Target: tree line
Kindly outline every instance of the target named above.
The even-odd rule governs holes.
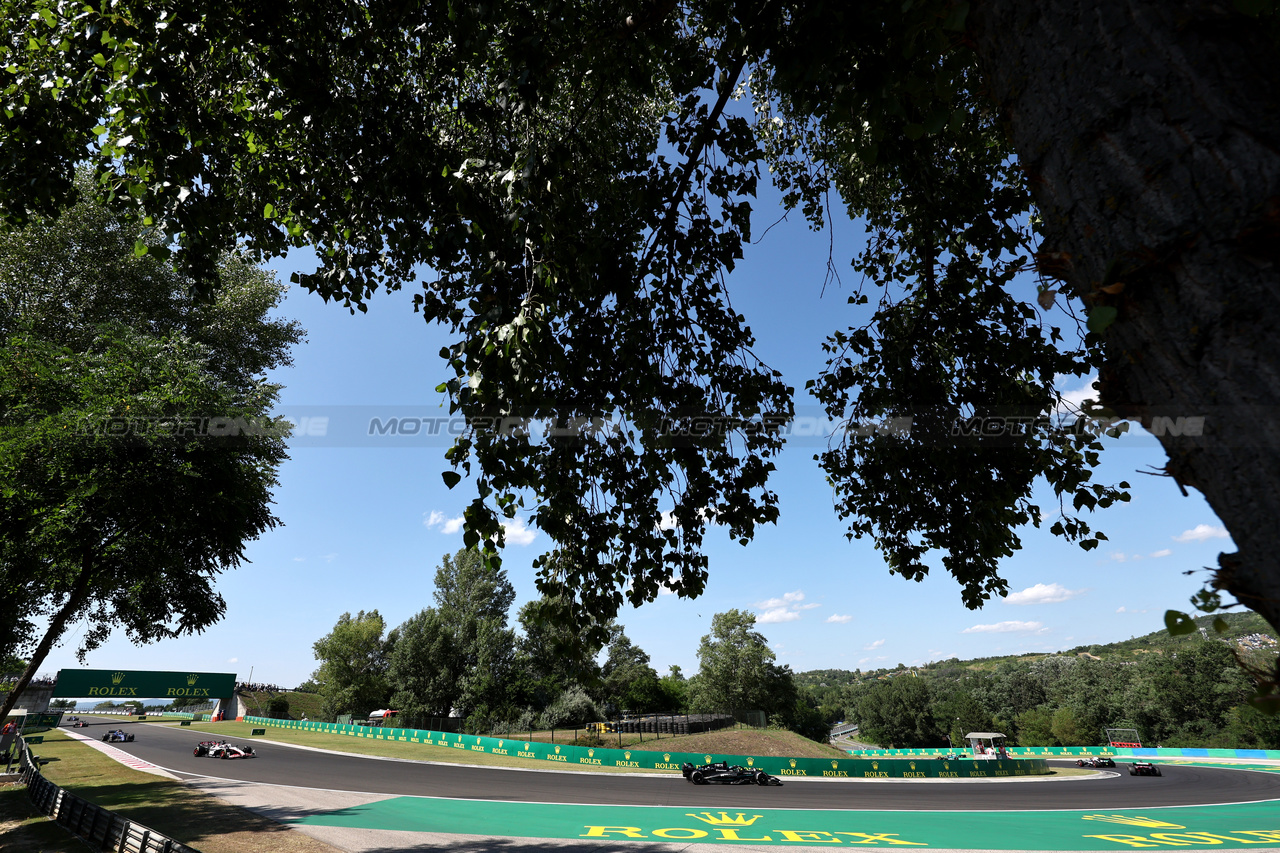
[[[647,655],[612,619],[603,624],[605,643],[585,644],[561,624],[542,618],[545,602],[531,601],[518,610],[515,627],[507,619],[516,594],[504,571],[472,548],[444,556],[435,576],[433,603],[391,630],[378,610],[344,613],[330,632],[313,643],[319,666],[306,686],[323,696],[326,714],[364,716],[376,709],[393,708],[406,726],[437,717],[457,717],[465,732],[510,731],[578,726],[617,717],[624,712],[671,714],[753,710],[762,712],[771,726],[788,728],[814,740],[826,741],[828,728],[811,700],[799,694],[790,667],[777,665],[765,638],[755,630],[755,615],[737,610],[716,614],[698,649],[700,670],[688,679],[676,664],[660,677]]]
[[[1143,655],[1132,661],[1108,661],[1079,656],[1054,655],[1032,661],[1004,660],[989,670],[971,670],[954,659],[917,670],[903,669],[866,677],[821,696],[824,708],[842,707],[846,719],[858,723],[860,740],[901,748],[958,745],[968,731],[1002,731],[1013,746],[1094,745],[1104,743],[1104,728],[1137,728],[1144,745],[1169,747],[1280,748],[1280,720],[1246,703],[1255,690],[1249,674],[1239,667],[1229,644],[1211,638],[1175,650]]]

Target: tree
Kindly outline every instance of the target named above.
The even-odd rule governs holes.
[[[311,678],[319,684],[326,715],[350,714],[363,716],[374,710],[385,708],[391,692],[387,677],[387,658],[394,645],[394,637],[384,638],[385,622],[377,610],[360,612],[353,618],[349,612],[342,614],[332,631],[313,643],[315,656],[321,663]]]
[[[797,697],[789,668],[774,665],[775,656],[764,637],[754,630],[756,616],[748,612],[735,609],[713,615],[711,633],[702,637],[698,651],[700,670],[690,686],[689,708],[696,712],[712,711],[761,710],[767,715],[785,709],[790,711]]]
[[[516,596],[504,570],[486,562],[478,551],[462,548],[454,556],[445,555],[435,575],[435,608],[427,608],[399,627],[396,645],[389,658],[389,672],[399,710],[416,715],[426,714],[448,716],[455,709],[462,717],[475,717],[470,726],[479,727],[505,704],[515,647],[515,634],[507,626],[507,614]]]
[[[650,665],[649,655],[631,642],[623,631],[619,630],[617,635],[609,645],[607,658],[602,668],[603,689],[605,700],[616,708],[637,712],[652,712],[658,710],[664,703],[665,698],[656,672]]]
[[[138,644],[200,631],[220,618],[225,605],[212,585],[217,574],[240,564],[245,543],[279,524],[269,510],[288,427],[269,416],[280,387],[263,381],[261,372],[289,362],[289,348],[303,336],[297,324],[268,317],[284,294],[275,278],[231,254],[220,259],[228,286],[212,304],[194,302],[191,281],[161,259],[137,256],[134,244],[157,237],[111,213],[82,177],[82,201],[55,219],[32,219],[25,228],[0,231],[0,334],[7,344],[0,356],[0,593],[0,653],[22,653],[30,662],[2,710],[6,711],[70,624],[85,618],[88,627],[77,651],[81,659],[118,627]]]
[[[876,684],[860,698],[855,710],[861,736],[877,744],[901,748],[935,747],[945,738],[944,729],[938,725],[931,708],[931,692],[925,679],[899,676]]]
[[[1056,423],[1062,378],[1099,372],[1097,423],[1128,417],[1160,433],[1174,480],[1202,491],[1241,549],[1221,558],[1213,583],[1280,626],[1274,458],[1256,430],[1280,426],[1216,406],[1280,398],[1270,328],[1280,183],[1276,2],[1020,0],[731,4],[642,0],[633,10],[560,2],[434,7],[183,5],[177,27],[168,8],[141,0],[89,7],[32,0],[33,14],[6,15],[0,206],[11,219],[51,209],[70,193],[72,166],[88,157],[102,185],[174,238],[181,267],[212,287],[216,253],[241,241],[261,257],[313,245],[320,265],[302,284],[355,310],[381,286],[402,287],[420,266],[436,275],[416,296],[417,309],[454,331],[444,389],[471,426],[449,452],[448,482],[473,471],[478,495],[466,512],[466,546],[501,546],[503,517],[526,511],[574,560],[539,559],[539,588],[565,602],[564,616],[598,634],[623,601],[650,601],[664,584],[687,597],[704,589],[703,531],[715,522],[743,541],[778,512],[768,481],[792,391],[751,353],[752,335],[721,284],[751,236],[751,202],[765,161],[793,206],[820,223],[829,187],[868,224],[872,240],[853,264],[874,291],[850,298],[878,306],[869,321],[829,336],[830,365],[810,386],[835,419],[886,426],[843,433],[821,457],[850,536],[872,536],[896,574],[921,580],[935,550],[971,608],[1008,590],[998,564],[1020,547],[1017,528],[1041,522],[1031,489],[1046,479],[1065,509],[1051,530],[1092,549],[1100,540],[1080,513],[1125,499],[1124,487],[1091,482],[1100,444],[1090,423]],[[1027,299],[1018,275],[1035,270],[1038,296]],[[756,112],[745,116],[732,99],[749,91]]]

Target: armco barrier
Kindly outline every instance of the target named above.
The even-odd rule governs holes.
[[[39,769],[39,760],[22,744],[21,749],[21,782],[27,786],[28,800],[36,809],[88,843],[92,849],[138,853],[200,853],[198,851],[134,821],[128,820],[70,793],[43,777]]]
[[[1044,759],[979,762],[922,759],[890,760],[793,758],[598,748],[453,733],[246,717],[245,722],[256,725],[444,747],[460,751],[547,761],[551,763],[637,769],[678,770],[683,763],[701,764],[724,761],[733,764],[758,768],[779,777],[920,778],[987,778],[1044,774],[1049,770]]]

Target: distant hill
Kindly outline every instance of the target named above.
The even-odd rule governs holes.
[[[1204,640],[1217,638],[1234,644],[1246,658],[1274,657],[1280,649],[1275,636],[1275,630],[1259,615],[1251,611],[1237,613],[1220,614],[1227,623],[1227,630],[1218,635],[1212,627],[1216,614],[1195,619],[1200,632],[1175,637],[1161,630],[1127,640],[1104,644],[1081,645],[1062,652],[1027,654],[932,662],[922,667],[905,667],[856,672],[836,669],[814,670],[795,674],[796,685],[824,698],[835,695],[842,687],[872,678],[888,678],[904,670],[916,669],[959,668],[975,670],[992,670],[1005,661],[1030,661],[1054,655],[1090,655],[1098,659],[1117,661],[1134,660],[1145,654],[1168,654]]]

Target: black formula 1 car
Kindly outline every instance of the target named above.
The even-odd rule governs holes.
[[[1077,767],[1108,768],[1113,768],[1117,765],[1112,758],[1103,756],[1104,757],[1085,757],[1076,761]]]
[[[705,784],[781,786],[783,782],[759,769],[734,765],[729,765],[726,761],[696,766],[691,763],[686,763],[681,766],[682,775],[691,783],[700,785]]]
[[[196,757],[207,756],[213,758],[228,759],[252,758],[257,757],[252,747],[245,745],[235,745],[225,741],[203,741],[196,746],[193,753]]]
[[[1135,762],[1130,765],[1129,771],[1129,775],[1134,776],[1162,776],[1160,768],[1149,762]]]
[[[102,736],[101,740],[108,743],[127,742],[133,742],[135,738],[134,734],[125,732],[122,730],[114,730],[108,732]]]

